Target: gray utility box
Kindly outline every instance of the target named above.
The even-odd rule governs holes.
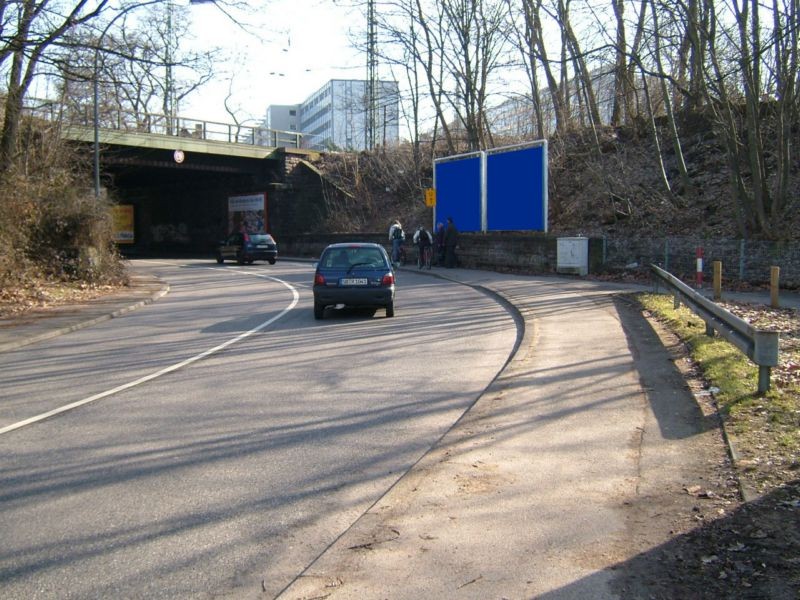
[[[567,238],[558,238],[557,243],[557,273],[573,274],[584,276],[588,274],[588,238],[584,237],[571,237]]]

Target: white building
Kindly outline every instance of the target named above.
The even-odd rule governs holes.
[[[283,131],[298,131],[300,105],[294,105],[270,105],[267,110],[265,125],[268,129]]]
[[[363,80],[331,80],[298,105],[270,105],[267,110],[266,127],[275,130],[301,132],[303,147],[320,150],[342,149],[347,150],[364,150],[367,146],[367,82]],[[378,81],[376,90],[374,144],[389,144],[399,141],[399,88],[396,81]]]

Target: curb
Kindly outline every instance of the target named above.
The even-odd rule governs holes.
[[[759,499],[762,495],[744,483],[743,479],[739,476],[739,472],[742,468],[740,464],[741,457],[735,446],[735,442],[733,437],[728,431],[723,417],[718,411],[717,413],[723,438],[735,473],[741,498],[746,503],[750,503]]]

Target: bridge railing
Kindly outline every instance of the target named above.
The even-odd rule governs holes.
[[[295,131],[283,131],[256,126],[218,122],[179,116],[171,117],[163,114],[120,110],[109,110],[104,108],[98,113],[97,125],[100,129],[190,138],[212,141],[270,147],[301,147],[302,133]],[[93,106],[68,107],[54,101],[30,99],[26,103],[25,111],[42,119],[87,127],[94,127],[95,121]]]

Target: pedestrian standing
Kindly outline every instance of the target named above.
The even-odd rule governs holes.
[[[456,250],[458,241],[459,233],[453,221],[452,217],[447,217],[447,227],[445,233],[445,264],[446,268],[454,268],[457,264],[457,259]]]
[[[445,228],[443,222],[438,222],[435,234],[435,241],[437,256],[437,266],[444,266],[445,262]]]

